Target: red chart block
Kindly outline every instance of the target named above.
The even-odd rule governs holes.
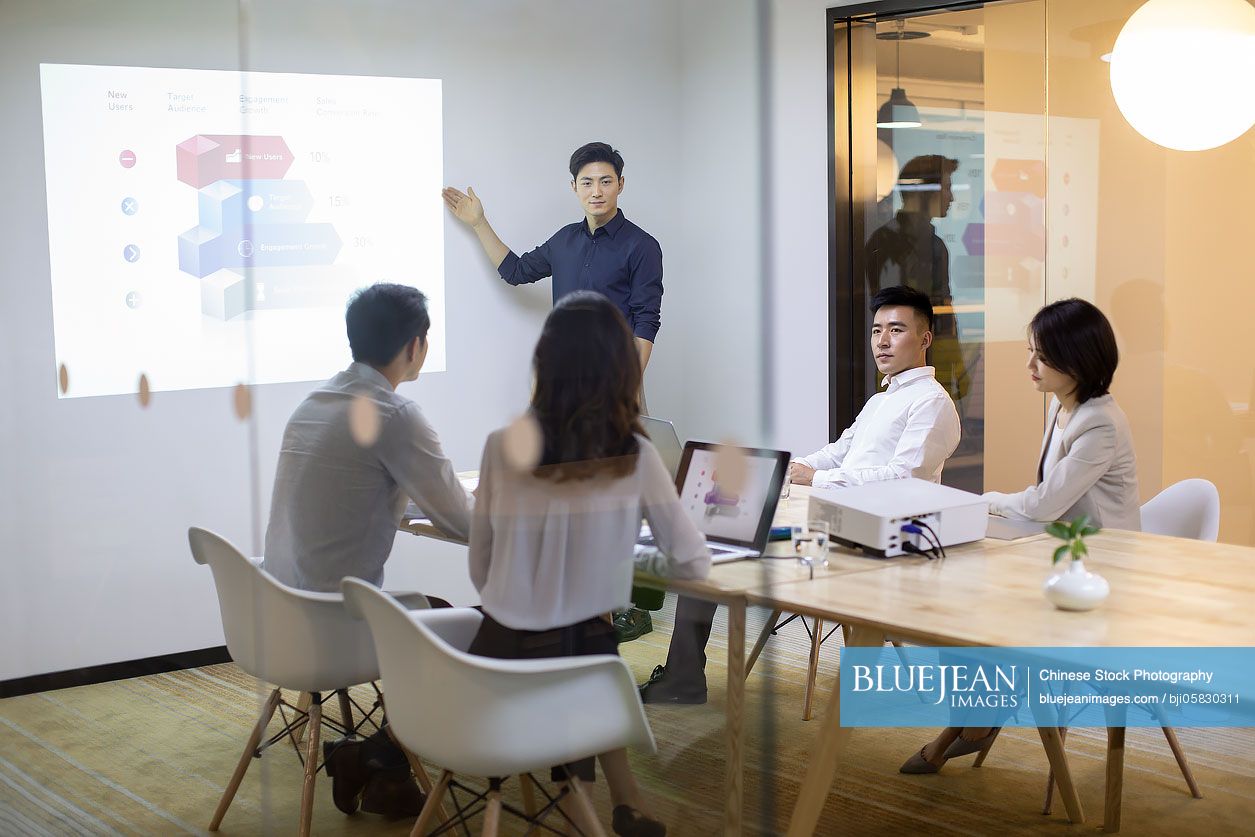
[[[220,180],[282,179],[292,164],[292,153],[281,136],[218,135],[197,135],[176,145],[177,176],[180,181],[198,189]]]

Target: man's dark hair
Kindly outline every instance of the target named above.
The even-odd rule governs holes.
[[[584,145],[574,151],[570,159],[569,168],[572,179],[576,178],[583,167],[591,163],[607,163],[613,166],[616,176],[621,178],[624,165],[624,161],[620,153],[607,143],[601,142],[593,142]]]
[[[941,184],[944,176],[952,174],[956,171],[959,165],[958,160],[934,154],[917,156],[908,161],[900,171],[898,181],[900,186],[920,188],[920,186]]]
[[[1046,305],[1036,313],[1029,327],[1038,355],[1050,367],[1069,376],[1077,382],[1076,397],[1079,404],[1108,393],[1119,358],[1114,332],[1106,316],[1090,302],[1077,298],[1069,298]]]
[[[430,324],[425,295],[414,287],[390,283],[378,283],[355,293],[350,300],[345,315],[348,338],[354,360],[376,367],[383,367],[390,363],[407,343],[417,336],[425,345]]]
[[[934,315],[933,308],[928,296],[920,291],[903,285],[885,287],[879,291],[872,297],[869,308],[873,315],[881,308],[887,306],[903,306],[912,308],[926,321],[929,332],[934,329]]]

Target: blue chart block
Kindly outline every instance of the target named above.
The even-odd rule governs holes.
[[[294,224],[304,222],[313,206],[313,197],[303,181],[272,180],[229,181],[241,190],[241,199],[245,208],[242,212],[247,225],[278,224]]]
[[[217,181],[198,191],[198,208],[200,227],[211,233],[217,233],[227,228],[238,228],[244,224],[242,192],[238,186],[226,181]]]
[[[244,227],[237,231],[225,231],[218,239],[220,265],[226,267],[269,267],[331,264],[339,253],[342,243],[333,225],[325,223],[298,223],[294,224],[270,224]]]
[[[221,234],[200,225],[189,230],[179,236],[178,243],[179,266],[181,270],[201,279],[223,267],[219,251]]]
[[[313,198],[303,181],[266,180],[233,181],[221,180],[198,191],[198,202],[200,225],[216,232],[248,226],[302,223],[312,209]]]
[[[248,226],[219,233],[202,226],[191,229],[179,236],[179,253],[180,269],[200,279],[224,267],[276,267],[332,264],[343,245],[333,225],[324,223]]]
[[[198,201],[200,225],[179,236],[179,262],[183,271],[202,278],[224,267],[283,266],[332,263],[343,244],[332,226],[325,223],[303,224],[312,207],[312,196],[303,182],[276,180],[237,181],[220,180],[199,190]]]

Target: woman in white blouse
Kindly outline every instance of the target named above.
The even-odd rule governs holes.
[[[1085,516],[1102,528],[1141,530],[1136,462],[1131,433],[1126,416],[1108,392],[1118,363],[1118,351],[1112,325],[1097,307],[1086,301],[1072,297],[1043,307],[1030,323],[1027,369],[1037,391],[1051,395],[1035,483],[1016,493],[985,492],[991,513],[1012,518],[1040,521],[1073,520]],[[949,727],[900,767],[903,773],[936,773],[947,759],[977,752],[991,744],[997,729]]]
[[[635,547],[643,513],[660,548],[662,569],[679,578],[702,578],[709,572],[710,558],[703,536],[684,511],[666,468],[639,423],[640,364],[631,333],[620,311],[604,297],[590,291],[566,295],[549,314],[534,354],[535,387],[527,419],[539,437],[539,458],[527,456],[527,432],[507,429],[494,432],[486,442],[471,525],[469,559],[471,579],[480,592],[485,618],[469,652],[497,658],[533,658],[618,653],[610,612],[629,605]],[[615,834],[662,837],[666,826],[641,812],[645,805],[623,749],[598,756],[611,791]],[[592,758],[553,769],[555,782],[571,776],[591,783],[594,771]],[[555,707],[555,711],[596,712],[596,707]]]

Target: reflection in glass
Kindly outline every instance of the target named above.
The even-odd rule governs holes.
[[[915,157],[905,165],[899,175],[897,187],[903,203],[893,218],[871,234],[866,246],[870,296],[883,287],[905,285],[928,295],[935,309],[934,338],[930,361],[937,371],[937,379],[958,404],[967,396],[970,384],[963,360],[950,283],[950,253],[931,220],[945,217],[953,201],[951,176],[960,164],[956,160],[934,154]]]

